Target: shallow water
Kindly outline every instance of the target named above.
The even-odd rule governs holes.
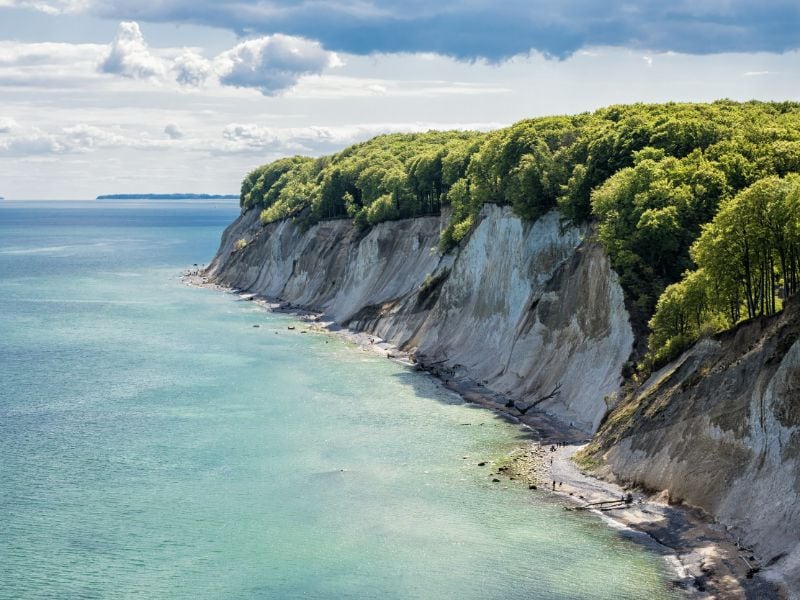
[[[0,598],[175,598],[620,599],[672,597],[664,560],[621,537],[592,516],[569,513],[545,494],[508,483],[496,484],[476,462],[502,456],[528,435],[489,412],[463,404],[431,379],[328,336],[286,330],[292,318],[271,314],[227,294],[185,287],[178,279],[182,269],[211,259],[223,228],[238,213],[235,205],[216,202],[0,203]]]

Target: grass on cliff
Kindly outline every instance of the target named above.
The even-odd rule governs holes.
[[[597,451],[589,451],[589,446],[575,453],[572,459],[575,464],[583,471],[591,472],[603,466],[604,462]]]

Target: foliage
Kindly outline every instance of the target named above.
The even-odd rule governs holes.
[[[781,309],[784,300],[798,291],[800,275],[800,174],[791,174],[784,178],[774,176],[761,179],[732,198],[725,200],[713,220],[703,226],[701,235],[691,246],[691,255],[698,268],[686,272],[681,281],[669,286],[659,300],[653,317],[650,322],[650,360],[656,365],[668,360],[704,333],[717,331],[731,326],[743,318],[752,318],[771,315]]]
[[[613,106],[588,114],[530,119],[501,130],[485,133],[455,131],[384,135],[323,158],[288,157],[253,170],[242,183],[241,210],[259,209],[263,224],[290,217],[307,226],[322,219],[351,218],[361,230],[387,220],[438,214],[447,206],[450,217],[441,234],[440,249],[446,252],[470,234],[485,203],[508,205],[523,219],[532,220],[556,207],[572,222],[593,221],[625,292],[634,322],[642,325],[651,319],[651,363],[666,359],[702,333],[735,323],[738,319],[774,312],[796,288],[796,249],[789,240],[797,209],[792,174],[800,172],[800,103],[733,102],[726,100],[707,104],[677,104]]]

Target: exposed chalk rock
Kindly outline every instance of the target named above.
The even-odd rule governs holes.
[[[800,299],[793,300],[778,316],[750,321],[694,345],[678,359],[657,372],[611,416],[592,444],[607,462],[607,475],[654,490],[668,490],[669,500],[700,507],[741,536],[742,545],[752,546],[762,566],[767,566],[765,575],[800,593],[800,397]]]
[[[206,272],[215,282],[287,301],[296,306],[321,311],[340,324],[375,335],[407,351],[414,351],[421,364],[434,365],[439,372],[469,379],[511,398],[521,410],[533,405],[588,432],[594,432],[616,398],[623,366],[632,351],[633,337],[621,289],[603,251],[587,238],[587,229],[567,225],[554,210],[531,224],[524,223],[506,207],[486,205],[472,234],[459,248],[443,256],[435,248],[448,215],[381,223],[361,236],[347,220],[324,221],[303,232],[288,220],[261,227],[255,210],[244,214],[225,231],[219,253]],[[242,249],[235,249],[239,238],[248,241]]]

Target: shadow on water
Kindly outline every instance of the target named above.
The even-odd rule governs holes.
[[[448,388],[439,380],[430,374],[414,370],[411,366],[391,376],[404,385],[411,387],[417,396],[443,404],[450,405],[461,405],[470,410],[480,411],[481,415],[491,415],[493,421],[499,424],[516,426],[515,442],[523,443],[539,441],[540,437],[536,431],[522,423],[516,418],[490,406],[474,403],[463,397],[456,391]],[[474,423],[463,422],[462,426],[470,426]]]

